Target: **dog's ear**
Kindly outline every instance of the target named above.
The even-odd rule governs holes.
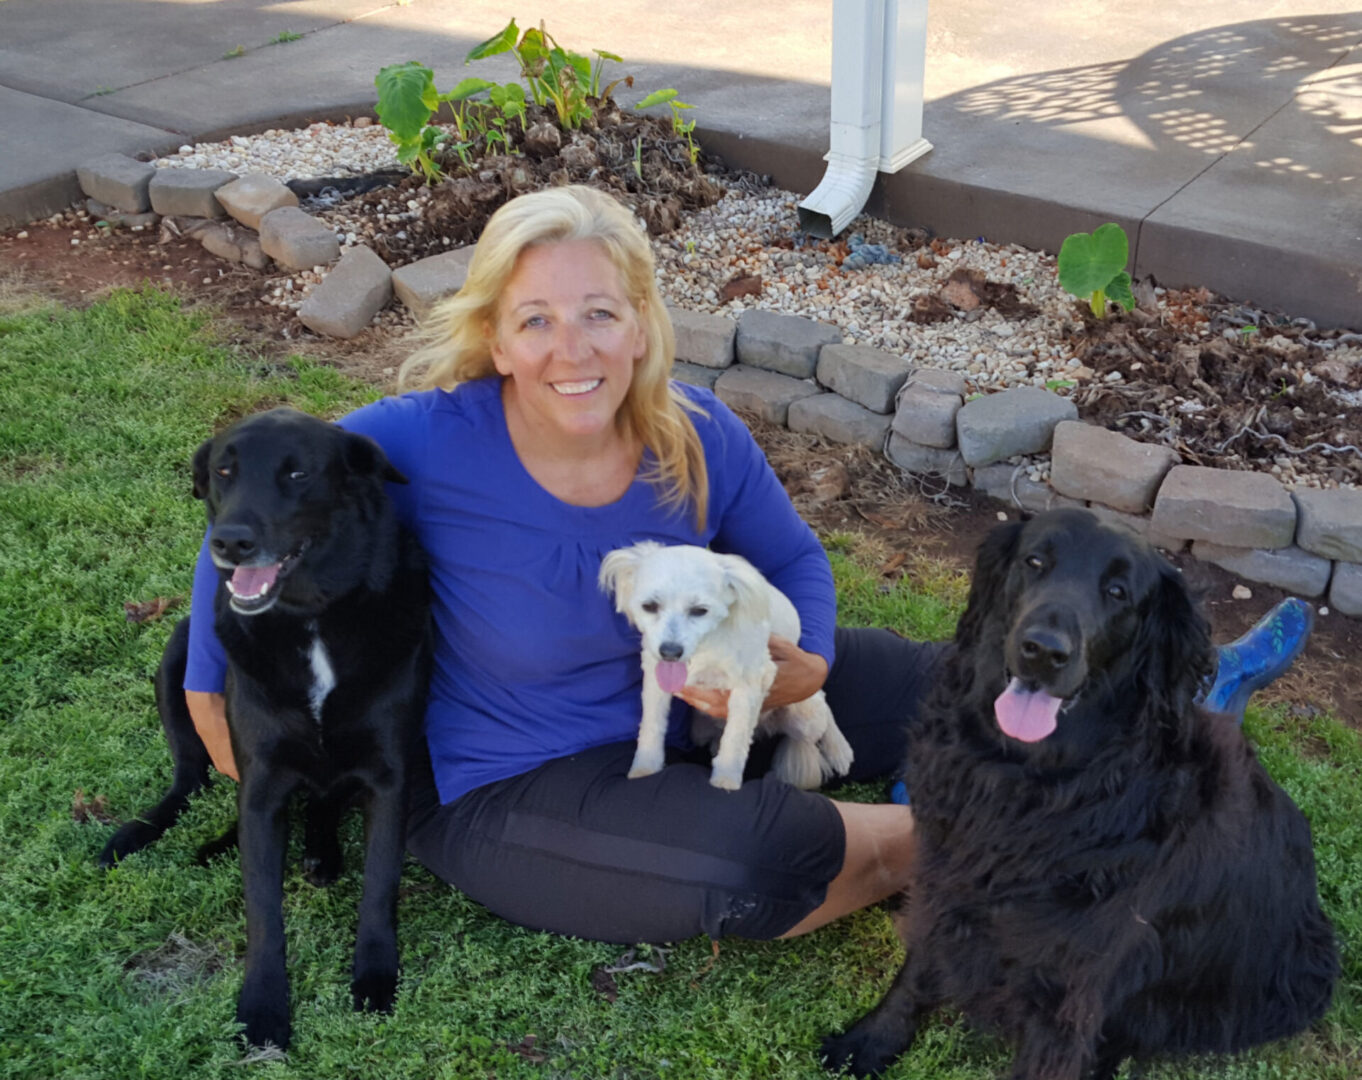
[[[347,468],[353,473],[366,476],[376,475],[386,482],[401,484],[408,484],[408,478],[391,464],[381,447],[369,437],[352,432],[344,432],[344,449]]]
[[[644,541],[631,546],[613,551],[603,558],[598,577],[598,583],[601,589],[613,595],[617,612],[626,613],[633,592],[638,570],[645,558],[663,546],[655,541]]]
[[[978,640],[986,620],[997,615],[1003,606],[1003,594],[1009,569],[1016,552],[1022,527],[1022,523],[1011,523],[992,528],[978,549],[967,606],[957,625],[956,641],[962,648],[971,646]]]
[[[1159,575],[1141,624],[1141,634],[1136,646],[1143,663],[1143,680],[1146,699],[1158,710],[1164,723],[1175,725],[1179,730],[1167,732],[1181,742],[1190,731],[1185,726],[1193,713],[1193,703],[1215,665],[1215,652],[1211,640],[1209,623],[1194,603],[1180,573],[1160,557]]]
[[[194,498],[202,500],[206,498],[209,492],[209,461],[213,440],[208,438],[199,446],[194,455],[192,463],[193,491]]]
[[[770,618],[769,587],[764,578],[752,564],[740,556],[720,553],[717,557],[723,569],[725,587],[732,595],[728,618],[743,622],[762,622]]]

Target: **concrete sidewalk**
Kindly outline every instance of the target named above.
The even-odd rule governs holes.
[[[866,210],[903,224],[1056,250],[1066,234],[1114,219],[1132,236],[1135,272],[1171,285],[1204,285],[1243,301],[1336,325],[1362,327],[1362,16],[1353,0],[1283,0],[1270,6],[1234,0],[1211,6],[1183,0],[1119,9],[1078,0],[1000,5],[994,0],[955,0],[930,6],[924,133],[936,149],[893,176],[881,176]],[[517,5],[469,0],[419,0],[379,7],[378,0],[36,0],[0,0],[0,228],[48,214],[78,198],[74,167],[99,152],[168,151],[183,143],[302,121],[371,112],[374,75],[382,65],[416,58],[433,67],[442,90],[469,74],[509,81],[516,71],[507,56],[464,67],[463,55],[515,15],[522,28],[544,19],[558,41],[580,52],[599,47],[622,55],[636,86],[618,93],[626,104],[668,85],[694,106],[701,142],[735,164],[770,174],[783,186],[807,194],[822,176],[828,142],[832,4],[827,0],[738,5],[707,0],[665,8],[568,0]]]

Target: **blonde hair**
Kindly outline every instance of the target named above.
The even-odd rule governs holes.
[[[658,488],[663,507],[693,506],[697,528],[702,530],[707,516],[708,480],[702,444],[689,414],[705,412],[669,382],[675,351],[674,331],[655,282],[653,254],[646,233],[628,209],[607,194],[582,185],[567,185],[525,194],[506,203],[491,216],[480,237],[460,292],[434,306],[422,327],[422,345],[400,366],[398,390],[452,388],[459,383],[496,374],[488,328],[496,324],[498,302],[524,251],[537,245],[586,239],[598,243],[616,269],[628,299],[645,330],[646,342],[644,356],[636,362],[629,388],[620,410],[623,421],[651,452],[655,461],[645,477]]]

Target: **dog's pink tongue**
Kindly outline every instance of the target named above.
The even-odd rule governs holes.
[[[687,677],[687,664],[683,661],[659,661],[655,668],[655,676],[659,685],[664,692],[671,694],[679,693],[685,686]]]
[[[995,700],[995,715],[999,726],[1004,733],[1017,740],[1029,743],[1039,741],[1054,732],[1057,726],[1057,717],[1062,701],[1039,690],[1029,691],[1023,688],[1021,680],[1014,677],[1005,691]]]
[[[279,563],[274,565],[250,567],[239,566],[235,569],[231,579],[232,592],[238,597],[249,598],[261,595],[266,589],[274,584],[280,569]]]

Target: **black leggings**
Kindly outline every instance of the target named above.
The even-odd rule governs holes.
[[[711,787],[708,762],[669,751],[667,768],[648,778],[627,780],[635,743],[615,743],[551,761],[526,774],[485,785],[444,806],[439,803],[427,759],[417,773],[408,833],[408,848],[431,871],[499,915],[520,925],[589,939],[625,943],[677,941],[701,933],[762,939],[778,937],[819,906],[844,860],[845,838],[840,815],[828,799],[766,776],[771,740],[758,740],[749,759],[747,779],[737,793]],[[886,777],[903,763],[906,732],[947,646],[911,642],[885,630],[837,630],[836,657],[824,689],[836,721],[855,751],[851,781]]]

